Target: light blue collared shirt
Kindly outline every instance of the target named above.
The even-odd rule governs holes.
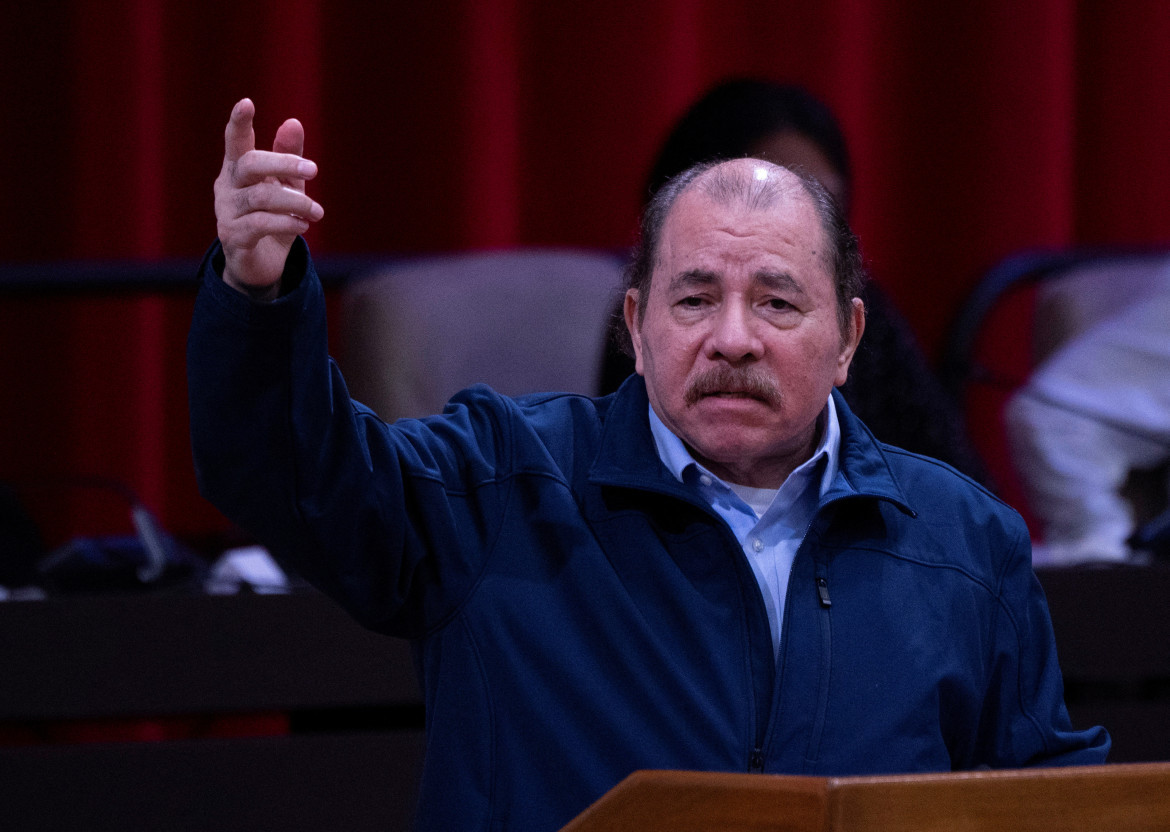
[[[758,582],[769,618],[774,652],[778,656],[788,580],[794,557],[812,519],[821,496],[828,489],[837,470],[840,446],[840,427],[834,402],[830,396],[824,415],[824,425],[819,443],[810,458],[794,470],[773,496],[768,489],[753,489],[725,482],[695,461],[682,440],[670,431],[650,406],[649,418],[659,457],[680,482],[695,487],[731,529],[740,543]],[[747,500],[760,505],[759,515]]]

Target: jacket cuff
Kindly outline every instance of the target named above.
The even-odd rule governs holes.
[[[323,292],[305,240],[298,235],[290,250],[280,281],[280,295],[273,301],[255,300],[225,283],[222,277],[225,261],[222,245],[218,239],[207,250],[199,269],[200,291],[234,318],[252,325],[286,326],[300,315],[315,296],[321,296]]]

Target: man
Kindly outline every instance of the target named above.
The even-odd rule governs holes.
[[[220,242],[207,257],[189,345],[192,432],[201,489],[215,504],[369,627],[414,640],[427,708],[428,744],[418,823],[424,829],[556,829],[637,768],[659,768],[839,775],[1103,761],[1109,742],[1102,729],[1074,733],[1068,722],[1047,610],[1029,565],[1027,531],[1015,513],[943,464],[877,444],[832,388],[843,381],[864,327],[856,241],[820,186],[764,161],[742,160],[687,172],[650,205],[626,303],[640,374],[604,399],[556,393],[511,400],[480,386],[458,395],[440,416],[387,425],[350,399],[326,349],[322,293],[299,233],[324,213],[303,191],[317,168],[300,157],[304,134],[295,120],[280,126],[272,154],[254,150],[251,101],[233,110],[216,197]]]

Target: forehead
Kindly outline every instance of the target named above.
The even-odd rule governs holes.
[[[794,176],[791,187],[786,183],[767,201],[736,198],[728,199],[712,197],[699,186],[691,188],[679,196],[664,222],[655,271],[677,271],[696,267],[720,269],[742,265],[802,273],[822,272],[828,277],[827,239],[819,216],[811,199]]]

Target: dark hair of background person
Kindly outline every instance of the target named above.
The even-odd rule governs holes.
[[[646,186],[650,198],[671,178],[701,162],[755,156],[815,177],[836,175],[837,182],[822,182],[840,204],[842,216],[847,214],[852,197],[852,170],[843,132],[830,108],[802,87],[757,79],[738,79],[720,82],[692,105],[671,130],[654,162]],[[861,294],[866,310],[866,330],[851,365],[848,381],[839,389],[850,407],[882,442],[940,459],[983,484],[992,485],[987,469],[969,440],[960,411],[930,367],[910,327],[889,297],[871,280]],[[598,390],[603,395],[614,391],[635,369],[620,303],[610,321]],[[796,147],[782,141],[796,137]]]
[[[652,197],[667,181],[699,162],[754,156],[766,151],[761,146],[770,137],[787,132],[806,138],[823,153],[827,162],[840,176],[844,187],[836,196],[847,215],[852,191],[852,171],[844,135],[835,117],[826,105],[802,87],[752,79],[731,79],[715,86],[691,106],[674,127],[660,149],[646,182],[647,197]],[[784,160],[768,159],[781,164]]]

